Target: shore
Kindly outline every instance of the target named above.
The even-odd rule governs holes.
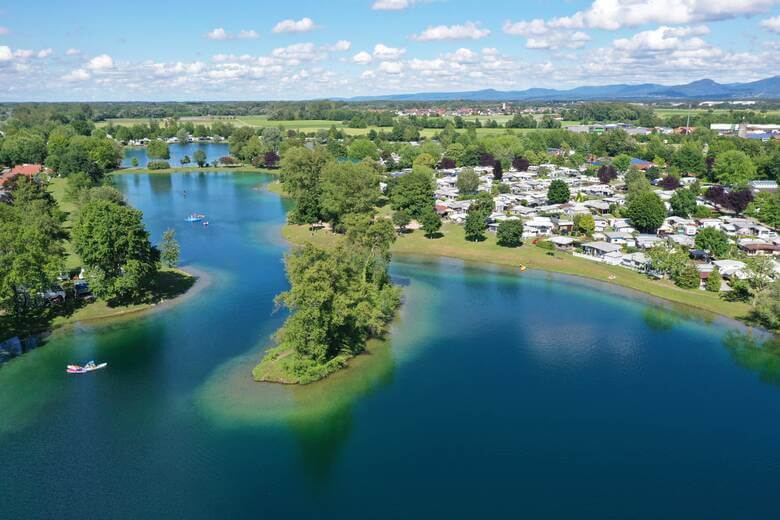
[[[725,301],[716,294],[704,291],[681,289],[668,280],[652,280],[642,274],[620,267],[578,258],[569,253],[559,252],[549,255],[547,251],[529,243],[517,248],[507,248],[496,245],[496,236],[489,232],[484,242],[470,242],[465,240],[463,227],[453,224],[444,224],[441,229],[442,237],[428,240],[419,230],[399,236],[392,248],[393,255],[428,257],[448,257],[475,263],[486,263],[510,267],[526,266],[527,268],[581,277],[619,286],[630,289],[672,302],[734,319],[745,320],[751,308],[748,304]],[[320,247],[331,247],[344,238],[325,230],[310,231],[308,226],[286,224],[282,229],[283,238],[298,246],[309,241]]]

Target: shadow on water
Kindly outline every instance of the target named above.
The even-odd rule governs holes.
[[[751,332],[745,332],[734,330],[726,333],[723,339],[723,344],[738,365],[757,373],[762,382],[780,386],[780,336],[774,336],[758,335]]]

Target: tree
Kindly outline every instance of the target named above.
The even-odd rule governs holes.
[[[199,149],[194,152],[193,156],[193,160],[196,162],[199,167],[203,167],[206,163],[207,159],[206,153],[203,150]]]
[[[756,178],[756,168],[753,162],[744,152],[736,150],[729,150],[718,155],[714,164],[713,169],[715,177],[719,182],[729,186],[740,187],[745,187],[752,180]]]
[[[370,139],[361,138],[359,139],[355,139],[348,147],[348,158],[359,161],[368,158],[375,160],[379,159],[379,152],[377,147]]]
[[[746,272],[748,276],[747,280],[751,287],[757,294],[766,289],[773,280],[775,273],[774,264],[772,260],[764,256],[758,256],[745,259],[747,267]]]
[[[17,317],[40,307],[33,305],[39,293],[48,290],[64,266],[64,254],[63,240],[65,236],[61,224],[63,217],[54,200],[44,188],[25,177],[18,177],[4,186],[11,194],[11,203],[0,203],[0,308]]]
[[[717,267],[710,272],[708,277],[705,282],[705,289],[710,292],[714,292],[716,293],[720,292],[721,287],[722,283],[722,277]]]
[[[499,161],[495,161],[493,168],[493,176],[495,181],[501,182],[503,179],[503,167],[501,162]]]
[[[188,155],[184,155],[180,160],[180,163],[183,165],[189,164],[191,163],[191,159]]]
[[[345,217],[352,214],[364,214],[372,212],[375,204],[380,195],[379,186],[379,177],[375,170],[366,163],[332,162],[324,166],[322,170],[321,193],[320,201],[323,219],[331,223],[335,230],[339,230]]]
[[[438,232],[442,225],[441,218],[432,205],[428,205],[422,211],[418,219],[424,232],[424,236],[427,238],[431,238]]]
[[[434,172],[427,168],[420,168],[418,167],[400,177],[392,189],[390,195],[391,205],[394,210],[404,210],[414,219],[419,219],[425,208],[432,206],[435,191]]]
[[[179,143],[185,144],[189,142],[189,132],[184,128],[180,128],[177,132],[176,137]]]
[[[511,220],[504,220],[499,223],[497,231],[497,244],[504,247],[517,247],[522,244],[523,224],[521,220],[513,219]]]
[[[132,157],[131,162],[131,166],[133,167],[137,167],[139,166],[139,162],[137,157]]]
[[[153,140],[148,144],[147,149],[147,154],[149,158],[160,159],[170,159],[170,153],[168,144],[164,141],[160,140]]]
[[[485,239],[484,232],[487,226],[486,223],[486,218],[483,212],[476,210],[472,207],[468,211],[464,226],[466,240],[471,241],[481,241]]]
[[[700,286],[700,275],[695,265],[690,262],[685,262],[672,272],[672,279],[677,286],[688,289],[693,289]]]
[[[480,180],[478,176],[473,168],[465,168],[459,173],[456,184],[460,193],[469,194],[477,192]]]
[[[680,217],[687,218],[695,213],[697,204],[696,201],[696,195],[694,191],[688,188],[676,190],[669,201],[672,209],[672,214]]]
[[[754,317],[762,324],[769,329],[776,331],[780,330],[780,278],[771,284],[768,289],[758,295],[754,304],[753,313]]]
[[[595,230],[595,221],[593,216],[588,213],[579,213],[574,216],[573,225],[574,232],[578,235],[583,236],[591,236]]]
[[[83,208],[72,230],[72,243],[76,252],[82,259],[94,294],[111,302],[120,301],[140,301],[146,296],[156,273],[159,254],[152,246],[142,222],[142,213],[132,208],[105,200],[96,200],[90,202]]]
[[[747,214],[755,218],[773,228],[780,228],[780,192],[771,193],[763,192],[757,195],[752,203],[747,207]]]
[[[267,168],[273,169],[277,168],[279,163],[280,159],[279,155],[274,151],[269,151],[264,154],[263,165]]]
[[[160,258],[163,264],[164,265],[169,268],[173,268],[177,266],[180,258],[180,247],[175,237],[175,230],[168,228],[163,234],[163,238],[160,250]]]
[[[665,190],[674,190],[681,186],[680,179],[675,176],[670,174],[663,177],[658,184],[662,188]]]
[[[513,158],[512,162],[512,166],[518,171],[527,171],[530,165],[530,163],[526,158],[518,156],[518,157]]]
[[[625,179],[627,191],[627,200],[629,201],[638,194],[652,191],[652,187],[645,174],[641,171],[632,169],[626,174]]]
[[[632,224],[641,231],[646,232],[654,232],[660,227],[666,217],[667,213],[666,207],[658,195],[652,192],[640,194],[633,198],[628,204],[626,213]]]
[[[619,172],[627,172],[631,165],[631,157],[626,154],[620,154],[613,159],[612,164]]]
[[[731,243],[726,233],[719,229],[710,227],[706,227],[698,232],[695,237],[695,244],[697,248],[705,250],[717,258],[722,258],[727,255],[731,248]]]
[[[406,226],[408,226],[411,220],[409,214],[404,210],[395,211],[392,218],[394,225],[398,228],[400,233],[405,232]]]
[[[602,165],[598,170],[597,176],[602,184],[609,184],[613,180],[617,178],[617,171],[614,166],[610,165]]]
[[[682,172],[696,175],[700,175],[704,173],[706,168],[704,157],[700,148],[694,143],[689,142],[682,145],[674,154],[672,158],[671,165],[677,168]]]
[[[688,263],[688,254],[675,244],[667,243],[660,243],[649,249],[647,254],[650,259],[653,269],[665,275],[673,275],[679,269]]]
[[[436,164],[436,160],[430,155],[426,153],[422,153],[416,157],[413,162],[413,168],[415,167],[419,168],[420,167],[430,168],[430,169],[434,168]]]
[[[386,265],[386,256],[381,250],[372,256],[369,252],[378,244],[372,240],[360,238],[360,244],[346,244],[329,251],[317,248],[309,244],[292,252],[286,259],[286,270],[290,285],[289,290],[276,296],[277,305],[287,307],[291,314],[276,335],[278,347],[269,353],[258,368],[262,368],[266,363],[279,363],[279,369],[290,382],[308,383],[322,378],[345,365],[346,359],[362,351],[368,338],[381,336],[400,303],[400,289],[390,283]]]
[[[44,138],[39,133],[24,129],[16,132],[7,136],[2,142],[2,147],[0,147],[0,162],[6,163],[12,166],[25,163],[42,164],[46,156],[47,148]]]
[[[553,204],[562,204],[568,202],[570,198],[570,191],[568,185],[562,180],[557,179],[552,181],[548,189],[547,196],[548,203]]]

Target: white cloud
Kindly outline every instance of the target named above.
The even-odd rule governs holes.
[[[389,74],[396,75],[401,73],[403,69],[403,63],[398,61],[384,61],[380,63],[379,70],[384,73]]]
[[[108,69],[113,68],[114,64],[112,57],[106,54],[102,54],[93,58],[87,63],[86,68],[92,70],[104,70]]]
[[[14,57],[24,59],[30,58],[31,57],[35,54],[34,51],[26,49],[17,49],[14,53]]]
[[[0,46],[0,62],[4,62],[12,60],[14,58],[14,54],[9,46]]]
[[[305,17],[300,20],[294,20],[290,19],[284,20],[276,24],[276,25],[273,29],[273,33],[300,33],[312,31],[317,28],[317,27],[311,18]]]
[[[597,29],[614,30],[626,27],[635,27],[647,24],[656,24],[675,25],[722,20],[761,13],[769,11],[778,0],[595,0],[588,9],[577,12],[570,16],[551,19],[548,23],[551,27],[565,29],[593,28]]]
[[[75,56],[80,54],[80,50],[75,48],[69,48],[68,50],[67,48],[66,55],[69,56]]]
[[[406,49],[400,48],[395,48],[387,46],[383,44],[376,44],[373,51],[373,58],[380,60],[396,60],[406,53]]]
[[[466,22],[465,24],[448,26],[444,25],[434,26],[429,27],[419,34],[411,36],[411,39],[418,41],[451,40],[449,39],[479,39],[488,36],[491,30],[481,28],[476,24],[472,22]]]
[[[238,34],[238,38],[241,39],[258,39],[260,35],[254,30],[241,30]]]
[[[45,49],[43,49],[38,52],[37,55],[38,58],[46,58],[52,55],[53,53],[53,49],[49,48]]]
[[[615,48],[627,51],[660,51],[689,49],[700,49],[709,46],[703,39],[694,36],[709,34],[708,26],[678,27],[661,26],[656,29],[637,33],[630,38],[623,38],[614,40],[613,44]]]
[[[479,59],[479,55],[469,49],[465,48],[461,48],[450,54],[447,57],[451,60],[457,63],[476,63]]]
[[[580,31],[572,31],[565,29],[555,29],[542,19],[535,19],[530,21],[508,22],[503,23],[503,31],[510,35],[527,37],[526,47],[532,49],[552,49],[567,48],[574,49],[583,47],[591,38],[587,33]]]
[[[362,65],[370,63],[372,60],[372,56],[368,52],[362,51],[353,56],[352,61]]]
[[[780,15],[774,17],[768,18],[761,21],[760,26],[768,31],[780,34]]]
[[[376,0],[372,5],[372,10],[402,10],[407,8],[411,6],[414,2],[414,0]]]
[[[328,50],[335,52],[345,52],[351,49],[351,42],[347,40],[340,40],[328,47]]]
[[[88,71],[82,68],[76,69],[61,77],[63,80],[68,81],[74,82],[79,81],[85,81],[90,79],[90,75]]]
[[[229,39],[233,37],[221,27],[220,28],[216,28],[206,34],[206,38],[212,40],[221,41]]]

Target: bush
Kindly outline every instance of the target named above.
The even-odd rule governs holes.
[[[152,170],[156,170],[169,169],[170,165],[168,161],[150,161],[147,165],[147,169]]]
[[[555,249],[555,245],[551,242],[547,240],[540,240],[536,242],[536,246],[540,248],[548,251],[552,251]]]
[[[728,301],[735,302],[748,302],[752,295],[748,282],[744,280],[737,279],[735,278],[729,282],[731,290],[723,293],[722,298]]]

